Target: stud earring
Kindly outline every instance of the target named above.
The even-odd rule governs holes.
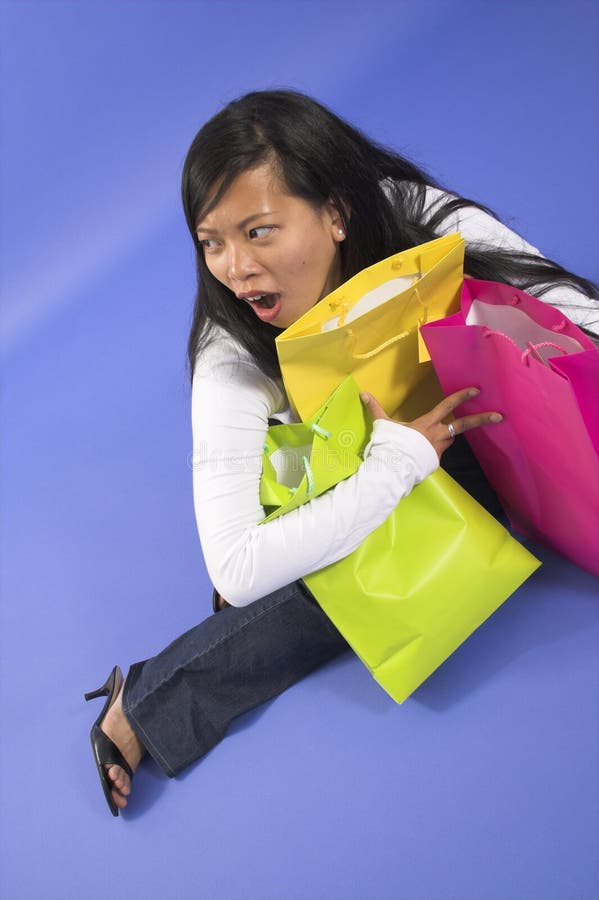
[[[341,235],[343,235],[343,229],[339,228],[338,230],[338,234]]]

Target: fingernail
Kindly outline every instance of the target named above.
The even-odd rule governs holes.
[[[501,414],[497,413],[493,413],[489,416],[489,420],[494,423],[497,423],[502,421],[503,420],[503,416]]]
[[[472,397],[477,396],[480,392],[480,390],[476,388],[469,389],[468,396]]]
[[[369,394],[365,392],[361,392],[360,395],[361,400],[367,405],[370,401],[370,396]]]

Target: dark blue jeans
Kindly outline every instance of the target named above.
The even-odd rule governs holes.
[[[143,745],[166,774],[172,777],[192,762],[205,754],[224,737],[230,723],[234,718],[276,696],[319,666],[348,649],[348,645],[320,608],[304,584],[298,580],[245,607],[228,607],[210,617],[178,638],[156,657],[132,665],[125,681],[123,705],[126,716]]]

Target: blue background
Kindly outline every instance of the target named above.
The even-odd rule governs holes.
[[[146,657],[210,613],[209,587],[196,533],[191,494],[189,391],[184,356],[194,294],[194,258],[178,201],[181,164],[195,131],[221,104],[250,89],[290,85],[312,94],[377,138],[414,158],[449,187],[488,204],[531,242],[578,273],[598,279],[599,9],[594,2],[447,0],[244,2],[24,2],[2,3],[1,425],[1,822],[0,897],[12,900],[155,898],[217,900],[586,900],[599,894],[598,633],[597,579],[541,549],[544,566],[402,707],[395,706],[350,654],[315,674],[266,707],[243,718],[216,751],[171,783],[148,761],[136,774],[134,799],[119,821],[109,817],[92,763],[87,733],[97,710],[83,704],[82,693],[100,684],[112,666]]]

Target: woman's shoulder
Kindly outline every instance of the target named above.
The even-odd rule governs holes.
[[[407,217],[421,224],[430,224],[434,231],[441,236],[460,230],[464,223],[469,233],[473,230],[469,225],[473,224],[479,238],[481,226],[495,221],[492,216],[475,206],[455,193],[434,185],[409,181],[398,182],[388,178],[382,182],[383,189],[390,200],[398,197],[404,213]],[[474,223],[469,222],[474,215]],[[490,229],[493,233],[492,223]]]
[[[212,324],[202,340],[202,345],[196,356],[194,371],[194,378],[196,373],[206,376],[228,368],[232,369],[238,364],[247,367],[252,367],[259,371],[257,364],[245,347],[220,325]]]
[[[258,383],[270,384],[276,382],[262,371],[259,364],[246,347],[222,326],[217,324],[212,324],[209,331],[202,340],[201,347],[197,354],[194,369],[194,380],[204,378],[215,380],[236,382],[250,378]]]
[[[195,396],[209,389],[213,396],[235,393],[246,396],[246,402],[253,396],[257,402],[266,401],[269,411],[283,410],[287,407],[288,402],[281,380],[270,377],[263,372],[258,363],[246,348],[220,325],[213,324],[196,358],[194,370],[192,391]]]
[[[435,220],[435,231],[441,236],[458,231],[467,243],[479,245],[483,248],[490,247],[516,252],[540,255],[540,251],[526,240],[517,232],[508,227],[486,208],[482,208],[456,194],[427,184],[424,203],[424,217],[426,221]]]

